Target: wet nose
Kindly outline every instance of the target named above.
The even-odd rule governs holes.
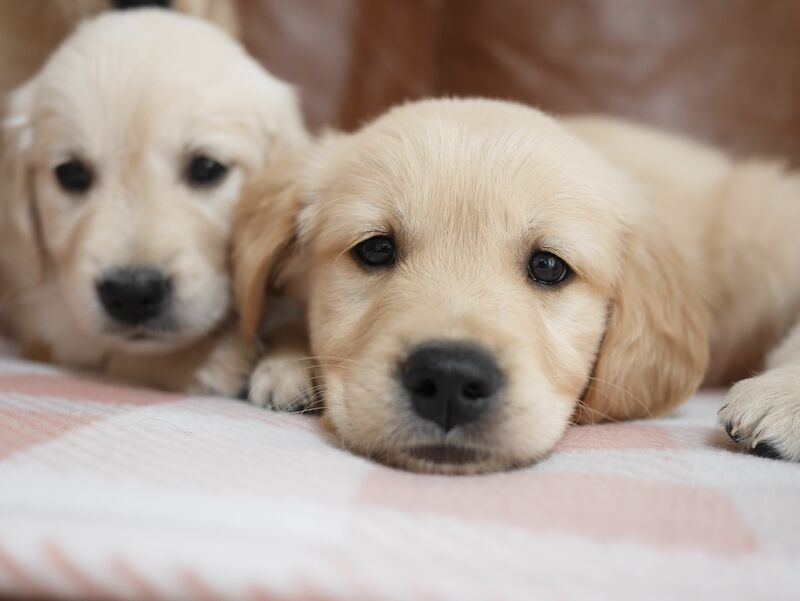
[[[97,293],[106,312],[112,319],[127,325],[137,325],[158,317],[163,314],[169,302],[172,290],[172,280],[158,269],[125,267],[112,270],[106,273],[96,286]]]
[[[419,347],[409,354],[401,370],[402,384],[409,394],[415,411],[421,417],[437,424],[446,432],[456,427],[473,421],[486,412],[503,384],[503,376],[492,357],[486,352],[468,343],[458,342],[440,342],[436,341]]]

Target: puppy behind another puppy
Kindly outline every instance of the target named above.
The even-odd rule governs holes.
[[[200,19],[155,9],[105,14],[79,27],[32,80],[13,93],[4,123],[0,229],[3,250],[0,263],[5,321],[30,355],[171,389],[211,391],[229,395],[238,393],[246,381],[252,358],[237,336],[232,321],[228,252],[232,213],[245,183],[281,154],[305,143],[306,135],[293,89],[265,72],[231,37]]]
[[[310,340],[329,421],[347,447],[385,462],[415,470],[454,473],[489,471],[530,463],[551,451],[569,423],[642,418],[666,413],[688,398],[704,380],[715,384],[746,376],[794,325],[800,300],[800,278],[795,271],[800,249],[792,229],[800,220],[800,184],[769,164],[733,162],[719,153],[660,132],[603,119],[556,120],[524,106],[489,100],[435,100],[409,104],[393,110],[352,135],[330,135],[295,160],[295,167],[268,172],[240,206],[235,235],[236,289],[245,328],[254,329],[259,317],[265,281],[308,286]],[[768,372],[734,387],[723,416],[733,436],[750,449],[800,460],[800,412],[797,343],[785,352],[774,356]],[[296,239],[286,232],[287,213],[297,219]]]
[[[151,5],[165,7],[182,13],[204,18],[236,36],[239,32],[238,13],[235,0],[12,0],[0,1],[0,96],[4,95],[34,75],[60,43],[82,21],[109,10]]]

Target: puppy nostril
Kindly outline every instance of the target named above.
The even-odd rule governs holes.
[[[477,400],[482,399],[490,395],[487,387],[479,382],[468,382],[462,389],[463,396],[471,400]]]
[[[429,379],[424,379],[420,384],[413,388],[413,392],[422,396],[431,397],[436,395],[438,389],[436,384],[433,380]]]

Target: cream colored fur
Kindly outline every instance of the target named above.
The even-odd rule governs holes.
[[[800,244],[794,231],[800,220],[800,182],[772,163],[734,161],[716,151],[661,132],[603,118],[554,119],[522,105],[486,100],[435,100],[404,105],[351,135],[328,135],[290,168],[267,172],[243,203],[235,237],[236,289],[246,330],[258,323],[265,281],[308,287],[310,341],[329,422],[347,447],[390,463],[422,471],[467,472],[501,469],[534,461],[551,450],[569,423],[640,418],[665,414],[687,399],[703,381],[720,385],[751,374],[796,321],[800,295]],[[430,339],[468,340],[490,351],[507,377],[507,387],[494,417],[445,432],[415,416],[396,376],[409,349]],[[737,384],[722,415],[742,444],[770,443],[781,456],[800,460],[800,336],[796,332],[773,356],[766,374]],[[556,289],[534,285],[526,276],[526,262],[536,248],[554,251],[572,267],[574,278]],[[393,268],[365,270],[353,258],[351,248],[377,233],[395,238],[399,260]],[[422,460],[411,451],[429,444],[470,448],[481,458],[466,466]],[[282,223],[288,213],[297,216],[297,241]]]
[[[80,22],[111,8],[111,0],[1,0],[0,5],[0,97],[26,81],[36,73],[59,44]],[[174,0],[172,4],[173,10],[207,19],[234,35],[238,35],[239,27],[236,0]]]
[[[166,388],[236,394],[245,386],[253,355],[237,336],[231,302],[228,249],[232,214],[243,186],[271,161],[304,143],[306,135],[293,90],[261,69],[232,38],[203,20],[158,9],[105,14],[85,23],[63,43],[37,75],[13,93],[4,122],[0,190],[0,305],[5,321],[29,355]],[[110,322],[97,297],[96,284],[107,270],[126,266],[153,266],[172,276],[174,285],[169,328],[136,340]],[[57,183],[53,168],[76,156],[92,166],[96,182],[86,195],[67,194]],[[217,160],[229,168],[221,183],[204,189],[187,182],[188,164],[198,154]]]

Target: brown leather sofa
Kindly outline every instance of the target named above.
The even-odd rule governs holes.
[[[428,95],[479,95],[514,99],[558,113],[594,112],[618,115],[670,128],[726,147],[737,153],[781,156],[800,166],[800,3],[796,0],[240,0],[242,30],[249,48],[271,70],[301,87],[310,125],[352,128],[398,102]]]

